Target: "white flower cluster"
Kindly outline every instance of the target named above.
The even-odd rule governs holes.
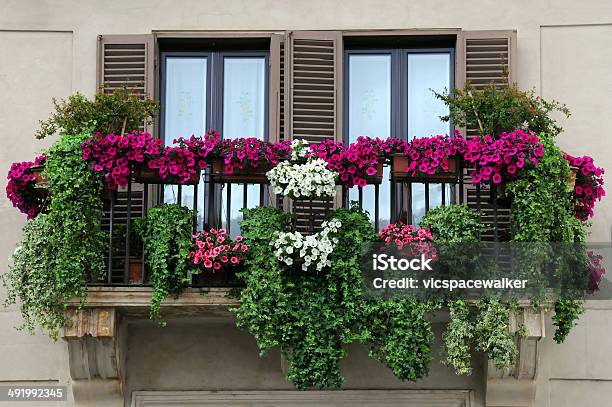
[[[313,235],[303,235],[299,232],[279,232],[275,241],[271,243],[274,247],[274,253],[278,260],[289,266],[293,265],[295,256],[303,259],[302,270],[306,271],[313,266],[319,271],[331,265],[331,261],[328,256],[333,252],[338,240],[333,234],[337,233],[342,224],[339,220],[332,220],[323,222],[321,231]]]
[[[302,139],[294,139],[291,144],[292,150],[291,157],[291,161],[303,161],[309,151],[309,146],[308,148],[309,141]]]
[[[303,164],[297,164],[289,162],[282,162],[272,169],[267,172],[267,177],[275,193],[294,198],[332,197],[336,195],[335,181],[337,174],[336,172],[328,169],[325,161],[321,159],[311,159]]]

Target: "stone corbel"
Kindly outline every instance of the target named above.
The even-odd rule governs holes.
[[[545,324],[544,311],[527,305],[520,308],[510,316],[510,332],[517,335],[517,346],[518,352],[517,363],[513,369],[503,371],[496,368],[489,359],[487,369],[486,406],[506,406],[529,407],[533,406],[535,401],[535,382],[539,360],[538,349],[540,339],[545,338]]]
[[[85,380],[100,379],[121,381],[120,357],[117,336],[118,325],[117,320],[117,310],[113,307],[96,307],[83,309],[71,308],[67,311],[70,326],[65,328],[62,337],[67,342],[71,377],[74,380]]]

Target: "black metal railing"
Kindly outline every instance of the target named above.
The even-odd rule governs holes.
[[[194,211],[193,232],[203,229],[224,227],[232,235],[238,234],[236,218],[232,217],[239,209],[259,205],[285,206],[282,198],[273,196],[265,180],[259,180],[246,182],[225,179],[217,180],[211,176],[211,170],[203,172],[201,184],[185,186],[177,185],[171,186],[149,183],[138,183],[131,179],[125,188],[110,193],[106,200],[102,228],[109,233],[106,277],[102,280],[91,280],[94,285],[149,285],[148,269],[145,264],[146,253],[139,239],[134,236],[134,220],[145,216],[149,207],[170,200],[163,195],[171,188],[175,195],[172,200],[177,204],[189,206]],[[368,185],[369,193],[358,187],[352,195],[357,195],[357,203],[362,209],[369,200],[374,199],[372,222],[376,230],[381,230],[381,215],[382,211],[391,215],[383,221],[411,223],[416,205],[426,214],[432,207],[431,188],[438,184],[440,188],[439,204],[466,203],[481,214],[481,218],[487,227],[482,239],[496,242],[504,240],[507,234],[509,210],[498,202],[498,193],[495,187],[472,186],[469,181],[469,174],[460,165],[457,176],[453,181],[435,182],[417,178],[397,179],[389,172],[388,181],[391,187],[385,188],[378,184]],[[324,214],[333,208],[333,200],[307,200],[293,201],[291,205],[297,222],[292,226],[298,230],[309,231],[315,230]],[[213,279],[194,278],[190,286],[232,286],[238,284],[232,276],[218,276]],[[342,186],[341,201],[343,206],[348,207],[351,203],[348,189]],[[415,202],[414,191],[417,184],[422,184],[424,193],[422,201]],[[389,196],[383,196],[381,189],[386,189]],[[387,206],[381,209],[381,202]]]

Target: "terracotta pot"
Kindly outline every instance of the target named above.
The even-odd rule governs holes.
[[[129,271],[128,280],[130,284],[138,284],[143,282],[142,263],[142,259],[133,258],[129,258]]]
[[[139,183],[158,184],[173,184],[177,185],[181,184],[176,176],[169,176],[165,179],[162,179],[159,175],[156,169],[149,169],[146,165],[142,164],[143,165],[135,165],[133,174],[135,181]],[[198,185],[200,178],[200,171],[196,171],[188,181],[182,185]]]
[[[48,179],[44,178],[42,175],[43,170],[45,169],[45,165],[32,165],[30,168],[30,172],[34,175],[35,179],[36,187],[39,188],[45,188],[47,187],[49,183]]]
[[[570,175],[567,181],[567,190],[568,192],[572,192],[574,190],[577,176],[579,169],[579,168],[574,166],[570,166]]]
[[[391,175],[393,181],[412,182],[435,182],[439,183],[443,182],[447,182],[451,183],[456,181],[458,175],[457,171],[459,166],[458,161],[455,157],[451,157],[447,158],[448,165],[448,169],[446,170],[439,169],[436,174],[425,174],[418,171],[413,175],[408,174],[407,169],[410,164],[410,158],[402,154],[396,154],[392,156],[391,165]]]
[[[272,167],[266,162],[262,162],[256,167],[251,167],[244,169],[235,168],[232,174],[225,173],[225,164],[223,158],[214,158],[211,163],[212,165],[212,169],[211,178],[217,182],[234,182],[263,183],[267,182],[266,174]]]

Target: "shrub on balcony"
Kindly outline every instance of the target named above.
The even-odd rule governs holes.
[[[146,217],[134,224],[143,242],[145,253],[145,260],[151,271],[151,279],[153,286],[150,314],[151,319],[160,321],[161,317],[161,304],[166,297],[170,295],[178,296],[189,281],[188,272],[193,266],[189,256],[192,245],[193,223],[194,216],[193,212],[185,207],[174,204],[165,204],[151,208],[148,212]]]
[[[569,118],[569,109],[564,105],[554,100],[548,101],[536,95],[534,91],[522,91],[516,86],[490,84],[479,90],[475,89],[468,81],[463,89],[455,89],[445,94],[434,92],[435,96],[446,104],[449,108],[449,114],[441,118],[446,121],[450,121],[456,126],[477,129],[481,137],[488,135],[495,137],[504,132],[510,132],[516,129],[531,130],[538,134],[542,132],[555,136],[561,132],[562,128],[550,115],[554,112],[559,112]]]
[[[59,130],[59,134],[81,134],[85,132],[108,134],[123,134],[123,132],[136,130],[144,123],[150,123],[158,110],[158,106],[153,100],[140,98],[130,94],[130,89],[120,89],[107,93],[100,89],[92,101],[79,92],[65,100],[53,99],[54,111],[47,120],[40,121],[40,127],[36,134],[36,138],[41,139],[56,134]]]

